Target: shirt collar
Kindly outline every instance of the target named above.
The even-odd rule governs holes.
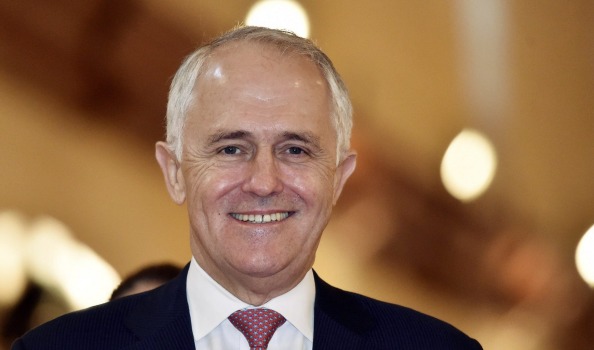
[[[229,315],[238,310],[255,307],[238,299],[214,280],[200,267],[193,257],[189,269],[186,285],[188,302],[193,334],[196,341],[206,336],[220,324],[227,319]],[[276,311],[280,313],[309,340],[313,342],[313,333],[315,290],[315,284],[312,270],[309,270],[301,282],[285,294],[272,299],[262,306]]]

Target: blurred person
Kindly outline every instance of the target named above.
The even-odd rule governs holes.
[[[35,320],[35,313],[41,301],[44,292],[41,286],[32,281],[28,281],[27,285],[23,294],[15,305],[8,309],[5,317],[2,321],[2,325],[0,328],[0,344],[8,348],[12,342],[32,328]]]
[[[163,263],[159,264],[153,264],[142,268],[123,279],[116,289],[112,293],[110,300],[113,300],[121,298],[125,296],[136,294],[156,288],[176,277],[182,270],[179,266],[169,263]]]
[[[324,282],[312,269],[318,244],[345,183],[356,167],[356,154],[350,147],[352,109],[346,88],[328,57],[310,41],[284,31],[255,27],[241,27],[223,35],[188,56],[174,77],[170,91],[167,114],[167,139],[156,143],[156,157],[163,173],[168,191],[174,203],[187,206],[190,228],[191,260],[178,277],[159,288],[61,317],[30,332],[15,342],[13,349],[315,349],[481,349],[479,343],[445,322],[410,309],[341,290]],[[265,326],[261,328],[250,322],[255,320]]]

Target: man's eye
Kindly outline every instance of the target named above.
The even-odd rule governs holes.
[[[232,155],[239,154],[240,152],[239,148],[234,146],[228,146],[224,148],[223,148],[222,152],[225,154]]]
[[[298,147],[291,147],[288,149],[288,153],[293,155],[297,155],[304,154],[305,152],[302,148]]]

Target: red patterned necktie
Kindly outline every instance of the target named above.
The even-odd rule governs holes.
[[[268,344],[277,328],[281,326],[286,320],[282,315],[273,310],[262,308],[257,308],[255,309],[246,309],[237,311],[230,315],[228,319],[245,337],[249,344],[251,350],[263,350],[267,349]]]

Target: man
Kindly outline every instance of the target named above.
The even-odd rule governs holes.
[[[153,291],[121,299],[81,312],[64,316],[29,333],[14,344],[13,349],[266,349],[371,349],[481,349],[479,344],[450,325],[409,309],[342,291],[326,284],[312,270],[316,250],[323,230],[346,181],[355,169],[356,157],[349,144],[351,125],[351,107],[346,88],[328,58],[309,41],[285,32],[255,27],[243,27],[226,34],[198,50],[187,58],[173,80],[167,111],[167,142],[157,142],[156,157],[162,170],[170,197],[179,205],[186,203],[190,225],[191,262],[175,280]],[[249,333],[254,330],[268,331],[265,335]],[[249,322],[259,318],[261,328]]]

